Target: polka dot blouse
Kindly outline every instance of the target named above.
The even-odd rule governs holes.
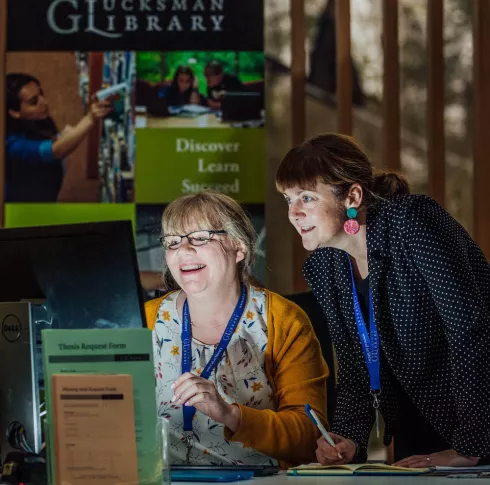
[[[412,195],[377,203],[367,213],[367,236],[369,277],[382,352],[380,409],[386,423],[385,444],[390,443],[398,410],[398,400],[393,378],[397,379],[409,397],[435,429],[459,454],[490,458],[490,267],[481,251],[460,224],[428,196]],[[354,316],[350,273],[347,253],[340,250],[321,247],[310,256],[304,267],[304,275],[324,310],[333,340],[339,363],[338,401],[332,428],[334,432],[357,441],[361,450],[361,459],[365,458],[368,439],[375,418],[369,388],[369,378],[360,343]]]

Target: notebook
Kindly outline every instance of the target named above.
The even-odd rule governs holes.
[[[481,466],[465,467],[437,466],[431,468],[430,476],[468,476],[473,475],[486,478],[490,477],[490,465],[479,465]]]
[[[463,467],[440,466],[436,466],[432,469],[439,472],[481,472],[485,471],[490,472],[490,465],[479,465],[481,466]]]
[[[314,476],[359,475],[420,475],[429,472],[430,468],[409,468],[373,463],[356,464],[334,465],[328,465],[324,466],[314,463],[307,465],[303,465],[288,469],[287,474],[291,476]]]

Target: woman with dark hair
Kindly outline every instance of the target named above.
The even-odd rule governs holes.
[[[195,86],[195,76],[193,70],[187,66],[179,66],[174,75],[171,85],[163,89],[160,93],[160,97],[166,99],[167,103],[167,106],[178,107],[190,104],[204,104],[205,102],[204,98]]]
[[[62,183],[64,173],[63,160],[76,149],[94,126],[97,120],[106,116],[111,110],[110,102],[98,102],[94,98],[89,111],[74,127],[67,127],[60,133],[49,111],[49,106],[39,80],[32,75],[20,73],[10,73],[6,78],[6,185],[6,202],[56,202]]]
[[[309,139],[286,155],[277,172],[276,183],[288,203],[290,221],[302,237],[303,247],[312,252],[304,267],[304,275],[324,310],[336,351],[339,365],[337,404],[332,429],[335,449],[322,438],[318,440],[317,459],[322,465],[365,461],[367,454],[367,444],[374,422],[378,432],[380,412],[385,422],[384,442],[387,446],[394,436],[395,464],[408,467],[447,466],[471,466],[487,462],[490,457],[490,266],[479,248],[459,223],[426,195],[410,195],[407,182],[395,173],[374,174],[370,161],[353,138],[337,134],[326,134]]]

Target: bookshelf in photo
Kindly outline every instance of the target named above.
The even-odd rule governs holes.
[[[122,83],[126,85],[124,90],[118,93],[117,98],[113,101],[114,111],[102,121],[99,130],[95,130],[89,137],[87,173],[87,178],[100,180],[101,193],[100,198],[101,202],[132,202],[134,198],[135,125],[134,106],[134,89],[136,78],[136,70],[135,53],[131,51],[113,51],[109,52],[76,52],[79,75],[81,96],[87,108],[92,97],[99,91]]]

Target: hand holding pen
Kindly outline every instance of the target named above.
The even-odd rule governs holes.
[[[311,420],[318,428],[322,434],[322,437],[317,440],[318,447],[316,453],[318,462],[323,465],[338,464],[342,464],[351,462],[356,452],[356,446],[354,442],[339,435],[327,431],[316,414],[308,404],[305,405],[305,410],[308,416]]]

